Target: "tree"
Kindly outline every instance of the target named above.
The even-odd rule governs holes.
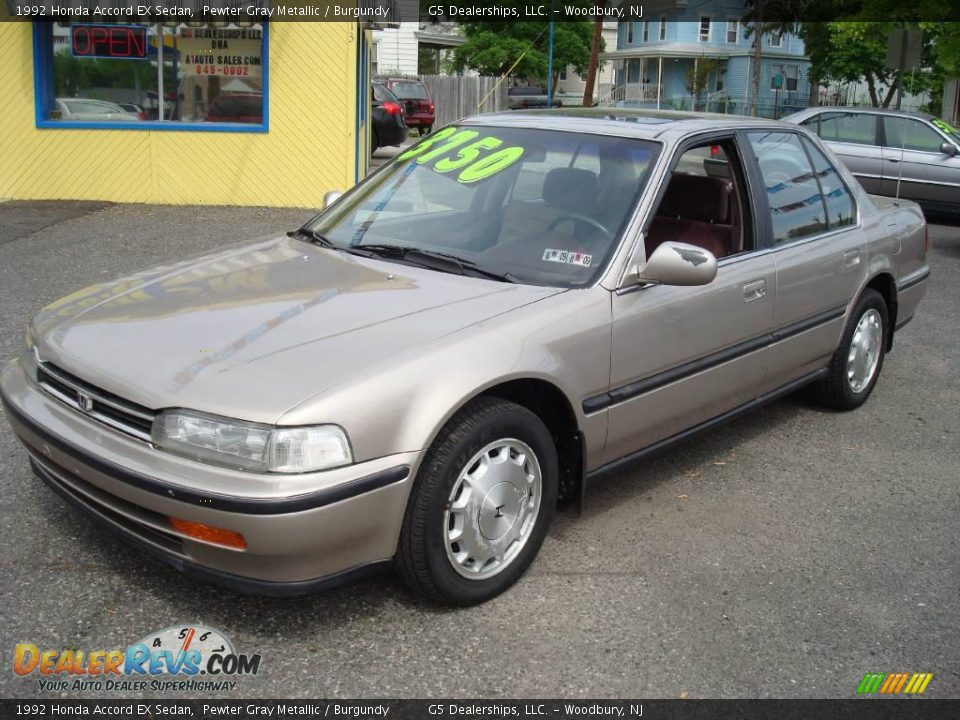
[[[460,23],[466,41],[455,49],[453,65],[456,70],[473,69],[484,75],[500,76],[509,73],[513,76],[546,81],[548,61],[547,23],[543,21],[529,21],[513,20],[509,22],[497,21],[464,21]],[[561,70],[572,65],[579,74],[587,73],[590,58],[593,30],[592,24],[589,20],[571,21],[555,22],[554,41],[554,74],[550,80],[555,88]],[[519,17],[523,17],[524,4],[515,0],[496,3],[499,8],[516,8]],[[592,6],[584,0],[575,0],[572,4]]]
[[[936,27],[925,29],[921,66],[915,72],[910,68],[901,79],[896,71],[885,67],[888,37],[894,28],[905,25],[917,27],[917,24],[890,22],[833,22],[816,25],[804,25],[800,32],[805,41],[807,53],[811,61],[810,77],[818,82],[857,82],[863,79],[866,83],[872,106],[887,108],[896,96],[900,83],[907,92],[917,93],[926,91],[936,95],[942,86],[943,71],[936,66],[935,55],[938,51],[941,24],[930,23]],[[945,49],[938,52],[946,54],[949,63],[950,43],[948,34]],[[886,92],[880,87],[886,85]]]

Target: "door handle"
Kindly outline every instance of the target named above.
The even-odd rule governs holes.
[[[842,260],[842,268],[847,269],[858,266],[860,262],[860,250],[850,250],[843,253]]]
[[[765,279],[754,280],[743,285],[742,290],[743,290],[744,302],[751,302],[759,299],[765,296],[766,292],[766,283]]]

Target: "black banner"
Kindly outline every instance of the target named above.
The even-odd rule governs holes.
[[[521,720],[544,720],[550,718],[593,720],[598,718],[668,720],[812,720],[890,720],[904,718],[940,720],[959,716],[960,700],[889,699],[863,699],[845,700],[502,700],[180,700],[0,700],[0,718],[55,718],[62,720],[77,718],[194,718],[200,720],[219,718],[327,718],[331,720],[389,719],[394,720],[464,720],[510,718]]]
[[[569,22],[599,19],[622,22],[655,21],[661,14],[675,12],[686,7],[673,0],[613,0],[602,3],[591,0],[421,0],[418,5],[392,0],[4,0],[0,5],[0,21],[107,22],[157,22],[172,23],[209,22],[242,23],[271,21],[304,21],[363,22],[374,28],[395,27],[397,23],[556,21]],[[947,22],[960,20],[960,0],[936,0],[911,4],[893,0],[762,0],[744,10],[743,22],[784,23],[843,21]]]

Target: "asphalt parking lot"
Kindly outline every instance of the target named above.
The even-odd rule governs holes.
[[[39,696],[37,680],[17,677],[11,670],[14,644],[29,641],[46,648],[120,648],[168,625],[198,623],[220,629],[244,652],[262,654],[261,674],[241,681],[230,697],[852,697],[864,672],[933,672],[929,697],[960,697],[960,292],[960,224],[931,226],[931,284],[916,319],[900,332],[874,395],[864,408],[850,414],[831,414],[794,395],[684,444],[589,489],[583,517],[559,516],[530,572],[512,591],[481,607],[454,612],[419,603],[390,574],[309,598],[278,600],[246,597],[197,583],[133,551],[77,514],[34,479],[6,421],[0,421],[0,577],[0,697]],[[0,202],[0,358],[15,354],[28,318],[41,306],[80,287],[224,244],[288,229],[310,216],[301,210],[137,206]]]

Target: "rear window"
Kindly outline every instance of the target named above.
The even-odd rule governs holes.
[[[373,87],[373,96],[376,101],[381,102],[396,102],[398,98],[383,85],[375,84]]]
[[[392,91],[398,98],[405,99],[428,99],[429,97],[425,88],[420,82],[397,82],[392,85]]]

